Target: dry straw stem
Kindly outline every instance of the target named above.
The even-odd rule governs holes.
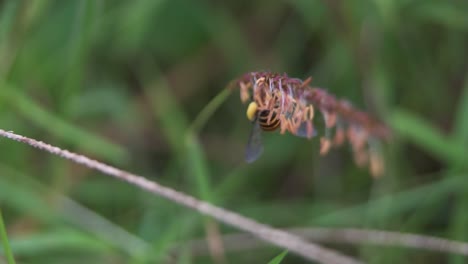
[[[361,262],[352,258],[339,253],[308,242],[297,236],[284,231],[278,230],[235,213],[213,205],[167,187],[161,185],[155,182],[148,180],[143,177],[127,172],[78,154],[26,137],[11,132],[0,129],[0,136],[24,143],[36,148],[43,150],[89,168],[93,169],[127,182],[142,189],[199,212],[199,213],[210,216],[224,223],[238,228],[272,244],[282,247],[307,259],[317,261],[321,263],[352,264]]]
[[[468,243],[429,236],[415,234],[386,231],[367,229],[343,228],[289,228],[288,232],[299,236],[308,238],[316,242],[327,243],[367,244],[385,246],[394,246],[403,247],[458,254],[468,256]],[[261,247],[266,245],[249,234],[230,234],[222,237],[227,252],[246,250]],[[191,241],[187,244],[195,255],[206,255],[208,250],[205,239]]]

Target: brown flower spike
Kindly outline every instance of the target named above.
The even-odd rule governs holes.
[[[380,140],[388,140],[390,136],[390,130],[383,124],[379,122],[366,113],[356,109],[347,101],[337,99],[323,89],[310,87],[311,77],[305,80],[289,77],[285,74],[266,72],[251,72],[242,76],[234,82],[240,87],[240,96],[243,103],[250,102],[247,112],[247,116],[254,124],[254,129],[268,131],[279,129],[282,135],[287,131],[296,136],[311,138],[317,134],[313,122],[315,118],[315,111],[319,110],[322,115],[324,123],[324,132],[320,140],[320,154],[324,155],[328,153],[331,147],[336,147],[341,145],[347,140],[350,144],[354,154],[355,163],[359,166],[368,166],[372,175],[376,177],[380,176],[384,170],[384,166],[382,157],[376,146]],[[253,133],[248,144],[248,149],[253,143],[258,145],[259,138]],[[246,157],[248,161],[254,161],[261,154],[261,148],[250,157]]]

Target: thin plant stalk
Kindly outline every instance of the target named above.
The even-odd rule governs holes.
[[[215,206],[209,203],[167,187],[145,178],[86,157],[33,139],[0,129],[0,136],[23,143],[84,166],[120,180],[124,181],[136,187],[181,205],[205,215],[210,216],[219,221],[237,228],[243,231],[251,234],[274,245],[287,249],[292,253],[295,253],[309,260],[313,260],[320,263],[353,264],[362,263],[361,261],[334,251],[309,242],[298,236],[274,228],[220,207]]]
[[[206,122],[213,114],[226,99],[230,94],[231,93],[231,89],[224,89],[214,97],[200,112],[192,123],[190,127],[189,131],[194,134],[197,134],[202,127],[203,127]]]
[[[430,251],[456,254],[466,258],[468,255],[468,243],[458,240],[451,240],[440,237],[401,232],[372,229],[350,228],[334,228],[312,227],[307,227],[303,228],[289,228],[284,230],[290,233],[309,239],[317,243],[331,243],[357,245],[369,245],[387,247],[396,247],[425,250]],[[228,253],[239,252],[245,250],[250,250],[260,248],[267,245],[249,234],[243,233],[230,233],[222,236],[223,242]],[[175,247],[174,252],[183,248],[190,248],[193,255],[198,256],[206,255],[208,251],[205,239],[198,239],[190,241],[185,241],[180,245]]]

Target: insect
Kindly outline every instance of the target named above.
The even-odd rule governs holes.
[[[246,149],[245,159],[247,163],[252,163],[260,157],[263,151],[262,135],[262,131],[266,131],[269,132],[277,130],[280,126],[282,122],[286,122],[286,125],[292,125],[291,120],[296,108],[296,104],[294,103],[291,113],[288,114],[289,118],[281,120],[280,116],[285,114],[281,112],[280,105],[277,99],[274,98],[275,102],[272,108],[268,109],[261,107],[254,101],[251,102],[248,107],[246,113],[247,118],[254,124],[250,134]],[[296,132],[294,135],[301,137],[310,138],[310,130],[307,126],[307,122],[302,122],[299,126]]]
[[[247,163],[252,163],[260,157],[263,151],[262,136],[264,131],[270,132],[278,130],[280,134],[290,133],[295,136],[310,139],[317,135],[317,130],[314,123],[318,123],[318,129],[323,128],[324,132],[320,139],[320,154],[324,156],[332,147],[336,147],[348,140],[354,153],[356,164],[363,165],[369,164],[372,175],[377,176],[383,172],[383,161],[373,142],[380,139],[388,140],[392,134],[388,127],[364,112],[358,110],[346,101],[337,98],[322,88],[308,86],[313,78],[310,77],[303,81],[301,79],[288,77],[286,73],[258,72],[251,72],[243,75],[236,81],[240,89],[240,98],[243,103],[248,103],[246,114],[252,125],[246,148],[245,157]],[[314,119],[315,108],[320,115],[318,119]]]
[[[255,81],[254,90],[254,94],[250,96],[251,101],[248,106],[246,113],[247,119],[253,123],[253,127],[247,144],[246,153],[246,162],[251,163],[260,157],[263,151],[263,147],[261,135],[263,131],[271,132],[280,128],[281,135],[288,131],[295,135],[301,137],[310,138],[314,136],[315,132],[311,122],[314,114],[312,105],[306,105],[295,100],[294,93],[290,87],[286,93],[283,89],[273,90],[273,82],[271,78],[261,77]],[[248,93],[244,93],[244,98],[248,98]]]
[[[280,125],[280,121],[279,116],[275,109],[270,110],[266,109],[260,109],[257,103],[253,101],[249,105],[246,112],[247,118],[253,123],[253,127],[250,134],[246,149],[246,160],[249,164],[253,162],[259,158],[263,151],[262,136],[261,138],[262,131],[273,131],[277,129]],[[273,111],[271,115],[270,117],[270,111]]]

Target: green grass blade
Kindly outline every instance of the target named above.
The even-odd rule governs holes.
[[[380,197],[363,204],[356,205],[352,207],[340,210],[336,210],[329,214],[324,214],[313,220],[311,224],[316,224],[320,225],[333,226],[346,224],[359,226],[363,224],[363,217],[367,217],[368,223],[378,222],[391,217],[392,215],[401,214],[422,206],[431,206],[434,202],[449,198],[448,193],[456,192],[462,188],[466,181],[463,177],[448,177],[436,182],[418,186],[412,189],[403,191],[393,194]],[[371,216],[366,214],[370,209],[374,214]],[[391,207],[386,206],[391,200]]]
[[[41,196],[36,192],[17,185],[11,182],[4,174],[4,170],[0,171],[2,175],[0,178],[0,201],[8,205],[15,210],[25,215],[32,217],[45,223],[52,224],[56,221],[57,217],[50,208]]]
[[[159,125],[167,140],[171,148],[178,156],[183,155],[184,149],[184,143],[183,141],[188,124],[187,118],[169,91],[168,84],[164,79],[159,78],[149,84],[145,90],[148,97],[153,103],[152,106]]]
[[[188,164],[189,171],[193,172],[195,180],[195,185],[202,199],[210,201],[212,197],[209,179],[207,164],[202,148],[189,129],[187,118],[183,112],[182,108],[171,93],[167,84],[164,80],[160,79],[152,83],[154,84],[146,89],[154,102],[155,112],[163,130],[171,146],[179,156],[179,161],[183,164]],[[210,113],[209,111],[199,119],[195,126],[199,128],[204,123],[203,119],[206,119]],[[224,97],[217,97],[222,100]]]
[[[58,229],[39,231],[38,233],[30,234],[11,240],[11,244],[15,249],[18,255],[25,256],[45,255],[49,252],[53,252],[59,250],[72,250],[83,251],[88,253],[97,252],[109,252],[113,248],[102,241],[96,239],[85,233],[68,228],[60,228]]]
[[[468,77],[465,81],[464,88],[458,104],[458,109],[455,118],[453,137],[461,144],[464,146],[468,146]]]
[[[278,255],[269,262],[267,263],[270,264],[280,264],[286,255],[287,255],[288,251],[286,250],[284,251]]]
[[[95,245],[99,243],[111,246],[130,255],[128,256],[136,257],[149,248],[147,243],[106,218],[66,196],[58,194],[54,194],[55,205],[53,206],[44,199],[45,195],[51,191],[50,187],[46,186],[36,179],[28,177],[19,172],[0,163],[0,174],[3,175],[0,179],[0,199],[11,208],[22,213],[24,216],[28,214],[44,224],[51,225],[64,222],[93,235],[94,242],[88,242]],[[64,236],[63,240],[70,241],[72,245],[76,240],[72,239],[73,236],[68,232]],[[34,245],[33,242],[28,243],[28,239],[21,239],[21,244]],[[29,253],[28,249],[34,251],[34,247],[22,247],[19,252],[25,250]],[[39,240],[50,235],[41,236]],[[53,233],[57,236],[61,232]],[[73,245],[79,246],[79,243]],[[48,241],[53,239],[45,239]]]
[[[0,102],[3,104],[8,103],[11,107],[15,109],[23,116],[49,132],[49,133],[58,137],[71,144],[78,146],[87,152],[97,155],[107,160],[118,163],[122,163],[129,158],[125,150],[121,147],[108,141],[108,140],[94,135],[63,120],[49,112],[30,99],[19,92],[15,91],[18,88],[7,84],[0,84]]]
[[[435,1],[435,2],[428,4],[424,4],[420,6],[415,11],[415,17],[424,21],[428,21],[442,25],[450,28],[454,28],[462,30],[468,29],[468,18],[466,14],[466,9],[461,8],[457,6],[452,3],[444,1],[440,2]]]
[[[443,135],[432,126],[422,119],[411,113],[403,110],[397,110],[391,115],[390,122],[392,127],[400,136],[422,148],[430,153],[440,160],[450,164],[457,163],[462,163],[466,160],[465,155],[465,149],[460,145],[450,139],[450,138]]]
[[[1,209],[0,207],[0,234],[2,242],[2,244],[4,249],[4,253],[7,259],[7,263],[10,264],[15,264],[15,262],[12,250],[11,249],[8,238],[5,226]]]
[[[8,35],[9,35],[13,27],[14,22],[17,11],[20,5],[20,1],[9,1],[5,3],[4,4],[4,5],[1,12],[0,13],[0,37],[1,41],[4,41],[8,39]]]
[[[76,6],[72,6],[75,10],[75,16],[67,45],[68,52],[67,53],[67,70],[65,80],[60,92],[62,96],[61,97],[60,104],[65,104],[69,102],[70,96],[76,94],[82,82],[85,71],[85,63],[88,56],[89,44],[90,38],[96,17],[95,13],[96,5],[95,1],[84,0],[82,1],[76,2]]]
[[[212,190],[208,165],[203,149],[189,127],[188,119],[185,114],[182,107],[171,93],[168,83],[164,79],[160,77],[147,86],[146,91],[153,103],[155,114],[165,135],[171,147],[176,154],[177,160],[184,168],[183,172],[189,171],[191,176],[188,180],[192,181],[197,193],[203,200],[207,201],[214,202],[215,198]],[[192,128],[199,129],[214,110],[220,102],[215,102],[208,109],[196,123]],[[168,229],[167,237],[173,237],[173,229]],[[223,92],[220,97],[215,97],[222,102],[226,96]],[[205,229],[210,223],[211,219],[204,219]],[[167,248],[167,244],[171,241],[165,240],[166,245],[157,245],[161,248]]]
[[[188,165],[189,169],[195,177],[195,181],[197,186],[198,191],[204,200],[212,202],[213,198],[213,194],[209,177],[209,173],[207,161],[203,150],[200,144],[196,138],[192,135],[188,135],[186,140],[187,156]]]
[[[464,187],[458,192],[456,194],[455,208],[452,214],[451,225],[449,231],[452,237],[457,240],[466,241],[468,238],[467,234],[468,230],[466,223],[468,223],[468,212],[466,209],[468,206],[468,187]],[[466,77],[463,91],[459,101],[457,115],[456,113],[453,135],[454,140],[459,143],[459,145],[466,149],[468,146],[468,80]],[[465,259],[459,256],[454,255],[449,262],[453,264],[464,263]]]
[[[224,89],[217,95],[205,106],[192,123],[190,127],[190,132],[191,130],[193,134],[198,134],[202,128],[206,123],[208,120],[221,105],[231,93],[231,89]]]

